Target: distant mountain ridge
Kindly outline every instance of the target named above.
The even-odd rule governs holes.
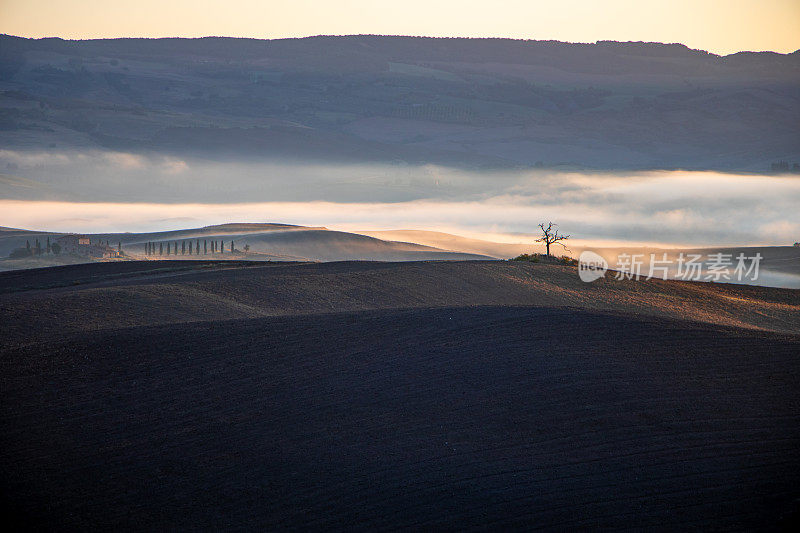
[[[103,149],[190,154],[211,158],[243,157],[449,165],[469,168],[548,167],[570,166],[605,169],[659,169],[678,168],[767,171],[771,162],[800,160],[800,53],[742,52],[723,57],[677,44],[601,42],[589,44],[499,39],[431,38],[362,35],[269,40],[209,37],[196,39],[111,39],[76,41],[0,36],[0,143],[10,150]]]

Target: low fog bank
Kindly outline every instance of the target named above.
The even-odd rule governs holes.
[[[789,245],[798,240],[800,222],[786,198],[782,210],[755,206],[747,210],[716,208],[716,217],[689,212],[660,215],[654,209],[647,213],[647,206],[639,206],[621,214],[613,208],[600,209],[586,204],[552,205],[530,204],[512,199],[492,200],[481,202],[457,202],[425,201],[390,203],[283,202],[238,204],[130,204],[20,201],[0,200],[3,226],[50,231],[88,233],[119,232],[146,232],[223,223],[233,220],[274,220],[360,233],[366,228],[407,229],[429,229],[473,236],[502,236],[504,242],[530,244],[537,237],[536,226],[541,221],[551,220],[560,224],[561,230],[574,236],[573,245],[603,246],[608,240],[627,245],[666,246],[722,246]]]
[[[0,199],[96,202],[197,203],[229,203],[281,201],[398,202],[427,199],[458,200],[478,200],[511,195],[549,204],[577,201],[608,202],[616,195],[636,192],[649,194],[656,201],[686,199],[680,206],[708,205],[708,201],[723,192],[723,199],[738,196],[739,203],[769,201],[771,190],[781,197],[783,190],[776,188],[779,183],[796,182],[800,174],[792,173],[767,175],[700,171],[601,171],[577,168],[542,169],[469,170],[439,165],[413,165],[405,163],[319,163],[289,159],[261,159],[189,158],[157,154],[98,150],[36,151],[0,149]],[[637,189],[623,190],[631,184],[637,183]]]
[[[48,231],[93,233],[161,231],[240,221],[255,222],[270,221],[307,226],[317,226],[359,233],[369,230],[433,230],[496,242],[532,244],[538,222],[551,220],[572,236],[574,246],[643,245],[665,247],[787,245],[800,241],[800,175],[757,175],[680,171],[610,173],[562,170],[470,171],[431,165],[414,166],[399,164],[322,165],[283,161],[235,161],[175,158],[161,155],[103,151],[0,151],[0,225]],[[490,255],[512,255],[518,248],[494,249]],[[389,240],[407,240],[401,234]]]
[[[656,175],[619,177],[570,174],[522,179],[492,193],[385,202],[375,199],[336,201],[315,200],[314,187],[308,187],[308,200],[283,201],[275,199],[237,203],[164,203],[155,193],[151,202],[91,202],[0,199],[0,225],[37,230],[87,233],[160,231],[239,221],[270,221],[359,232],[370,230],[432,230],[477,237],[495,242],[530,243],[536,237],[537,223],[550,220],[559,224],[563,232],[573,235],[573,243],[607,247],[608,243],[657,246],[728,246],[789,245],[800,240],[800,178],[673,173]],[[501,184],[486,177],[487,186],[499,189]]]
[[[699,282],[726,283],[788,288],[800,288],[800,247],[793,246],[684,248],[670,249],[646,247],[604,247],[574,246],[570,255],[577,257],[585,250],[595,252],[605,259],[614,276],[643,279],[652,278]]]

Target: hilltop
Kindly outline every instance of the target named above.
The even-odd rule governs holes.
[[[488,255],[444,249],[414,243],[380,239],[360,234],[329,230],[325,228],[274,223],[229,223],[198,228],[142,233],[94,233],[85,236],[92,242],[107,242],[124,253],[123,260],[189,260],[200,259],[276,261],[330,261],[353,260],[404,261],[423,260],[476,260],[492,258]],[[38,240],[43,247],[48,239],[54,242],[66,234],[59,233],[0,228],[0,257],[9,256],[15,249],[24,248]],[[105,260],[101,258],[82,257],[78,254],[46,254],[20,259],[0,259],[0,270],[42,267]],[[214,240],[219,248],[226,247],[222,253],[210,253],[209,243]],[[186,248],[189,243],[205,248],[201,256],[198,248],[193,251]],[[184,245],[183,253],[178,254],[178,243]],[[147,245],[151,245],[155,248],[151,252]],[[231,244],[236,252],[231,254]]]

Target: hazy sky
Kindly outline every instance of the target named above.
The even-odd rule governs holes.
[[[199,36],[213,35],[264,38],[292,37],[325,34],[387,34],[441,36],[480,36],[589,42],[601,40],[680,42],[692,47],[722,54],[744,50],[789,52],[800,49],[800,0],[496,0],[488,1],[454,0],[158,0],[117,1],[111,0],[0,0],[0,33],[31,37],[57,36],[65,38]]]

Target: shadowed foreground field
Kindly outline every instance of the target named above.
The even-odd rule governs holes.
[[[99,529],[230,528],[514,528],[623,527],[746,529],[789,524],[800,510],[800,345],[797,291],[726,285],[604,281],[584,286],[567,266],[505,263],[462,263],[233,265],[152,263],[145,265],[99,264],[0,274],[0,309],[4,317],[0,361],[3,498],[12,513],[32,527]],[[680,320],[662,313],[665,298],[693,320]],[[722,323],[712,321],[718,305]]]

